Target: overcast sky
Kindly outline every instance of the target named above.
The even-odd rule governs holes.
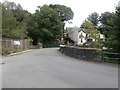
[[[68,25],[69,27],[73,26],[77,26],[80,27],[80,26],[87,16],[88,17],[91,13],[96,12],[100,14],[107,11],[112,12],[116,11],[115,10],[115,7],[120,0],[9,0],[7,1],[12,1],[18,4],[18,3],[21,4],[22,7],[32,13],[34,13],[37,8],[37,6],[41,6],[45,4],[49,5],[50,4],[60,4],[65,5],[71,8],[74,13],[74,17],[72,21],[74,23],[72,24],[66,24],[66,28]],[[2,0],[0,0],[0,1],[4,1]]]

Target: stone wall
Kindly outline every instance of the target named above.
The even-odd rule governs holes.
[[[69,56],[77,58],[81,60],[88,60],[97,61],[95,60],[100,61],[101,61],[101,57],[96,51],[100,49],[90,48],[84,48],[69,46],[63,46],[65,47],[60,47],[60,52],[61,52]]]

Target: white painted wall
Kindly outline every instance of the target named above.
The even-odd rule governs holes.
[[[78,34],[78,43],[76,44],[80,45],[83,45],[86,41],[86,33],[81,30]],[[82,34],[82,38],[81,36]]]

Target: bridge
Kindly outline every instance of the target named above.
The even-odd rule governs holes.
[[[5,88],[118,88],[118,65],[114,64],[106,63],[97,63],[88,61],[80,60],[67,56],[63,54],[58,51],[58,48],[48,48],[46,49],[41,49],[33,50],[30,52],[18,55],[7,57],[3,58],[3,62],[6,63],[2,65],[2,87]]]

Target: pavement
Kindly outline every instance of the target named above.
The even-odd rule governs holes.
[[[8,57],[3,58],[3,63],[5,63],[6,64],[2,64],[2,87],[5,88],[118,88],[118,65],[114,64],[106,63],[98,63],[81,60],[75,59],[60,53],[58,50],[58,48],[46,48],[48,49],[43,49],[33,50],[30,52],[25,53]]]
[[[8,54],[10,55],[6,55],[8,56],[6,57],[11,56],[17,55],[25,53],[32,51],[33,50],[27,50],[19,52]]]

